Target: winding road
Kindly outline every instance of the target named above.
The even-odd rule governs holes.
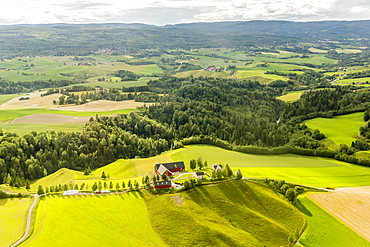
[[[16,242],[12,245],[10,246],[13,247],[14,247],[18,245],[24,241],[29,235],[31,227],[31,223],[32,214],[33,210],[37,204],[39,199],[39,195],[37,194],[32,194],[33,197],[34,195],[34,200],[29,209],[28,212],[26,227],[25,231],[22,237]]]

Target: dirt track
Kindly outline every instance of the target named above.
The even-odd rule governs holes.
[[[365,187],[340,188],[332,192],[328,193],[313,193],[309,195],[309,198],[336,218],[348,226],[369,241],[370,241],[370,185]]]

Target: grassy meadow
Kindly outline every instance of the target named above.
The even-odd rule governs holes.
[[[14,198],[10,199],[0,199],[0,225],[4,227],[0,227],[0,247],[6,247],[10,246],[22,237],[26,225],[26,221],[28,210],[33,200],[32,198]]]
[[[39,247],[46,246],[128,246],[168,246],[158,236],[151,226],[150,220],[145,202],[139,192],[132,192],[119,195],[81,196],[48,196],[41,199],[38,206],[34,231],[30,237],[21,246],[35,246]]]
[[[307,126],[312,129],[318,129],[328,138],[332,140],[337,144],[347,144],[349,147],[351,144],[351,142],[356,140],[355,138],[359,132],[359,128],[364,125],[363,112],[357,112],[359,113],[354,113],[340,116],[336,116],[332,118],[316,118],[304,121]]]
[[[52,131],[58,131],[73,132],[82,131],[84,124],[49,124],[17,123],[0,123],[0,128],[4,131],[16,133],[20,135],[23,135],[29,133],[33,131],[39,132]]]
[[[207,160],[209,166],[215,163],[229,164],[232,169],[240,169],[244,177],[259,178],[269,178],[273,179],[284,180],[288,182],[318,187],[344,187],[365,186],[370,185],[370,168],[350,164],[332,159],[295,155],[291,154],[281,155],[257,155],[247,154],[231,151],[208,145],[191,145],[181,149],[171,151],[167,154],[175,161],[184,161],[188,167],[190,159],[196,159],[201,156],[203,161]]]
[[[264,186],[244,181],[230,181],[211,186],[204,186],[178,194],[167,194],[159,196],[144,193],[153,227],[169,246],[288,246],[295,242],[306,224],[302,214],[282,197]],[[177,234],[172,234],[174,224],[181,237]]]
[[[286,102],[290,102],[298,100],[305,91],[306,90],[301,90],[299,91],[293,91],[289,92],[285,95],[283,95],[276,98]]]
[[[355,232],[329,214],[305,196],[301,196],[297,201],[297,205],[303,214],[304,212],[307,222],[307,227],[305,231],[299,240],[300,246],[331,247],[364,246],[370,246],[370,243]]]
[[[95,112],[86,112],[68,111],[51,109],[41,108],[31,108],[29,109],[5,110],[0,110],[0,122],[9,122],[17,118],[18,118],[30,115],[39,114],[54,114],[70,116],[81,117],[90,117],[90,116],[94,117],[97,115],[101,116],[108,115],[123,114],[127,114],[134,110],[135,109],[124,109],[111,111]]]

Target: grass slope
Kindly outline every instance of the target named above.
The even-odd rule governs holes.
[[[305,215],[308,225],[304,233],[299,241],[301,245],[305,246],[326,247],[337,247],[360,246],[364,247],[366,246],[370,246],[370,243],[342,223],[340,222],[322,209],[305,196],[301,197],[297,200],[297,206]]]
[[[93,196],[75,196],[71,197],[61,196],[50,196],[41,199],[37,212],[36,217],[35,229],[31,237],[19,246],[35,246],[39,247],[46,246],[127,246],[167,246],[158,236],[151,226],[147,209],[144,201],[138,192],[136,192],[119,195]]]
[[[357,113],[354,113],[335,117],[331,118],[316,118],[304,121],[307,126],[312,129],[319,129],[323,133],[324,133],[326,137],[331,139],[337,144],[346,144],[350,146],[352,141],[356,140],[355,137],[359,132],[359,128],[364,125],[363,115],[362,111]]]
[[[154,195],[144,194],[146,199],[153,226],[161,237],[171,246],[289,246],[294,242],[305,224],[304,216],[280,196],[261,185],[243,181],[230,181],[215,185],[199,187],[190,191],[176,194]],[[173,233],[175,225],[177,233],[181,233],[181,237]]]
[[[93,176],[100,177],[104,171],[106,175],[108,173],[110,177],[115,179],[120,178],[127,178],[134,177],[136,176],[136,172],[135,167],[131,160],[128,160],[120,159],[110,164],[103,167],[99,168],[92,173]]]
[[[26,223],[26,219],[28,210],[31,204],[33,199],[29,198],[16,198],[12,199],[0,199],[0,225],[3,227],[0,227],[0,240],[1,238],[0,245],[2,247],[7,247],[14,243],[22,237]]]

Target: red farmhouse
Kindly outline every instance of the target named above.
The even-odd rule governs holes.
[[[160,175],[167,174],[165,175],[172,176],[173,171],[174,172],[181,172],[185,171],[185,167],[184,162],[180,161],[182,162],[162,163],[157,163],[154,168],[155,172]]]

